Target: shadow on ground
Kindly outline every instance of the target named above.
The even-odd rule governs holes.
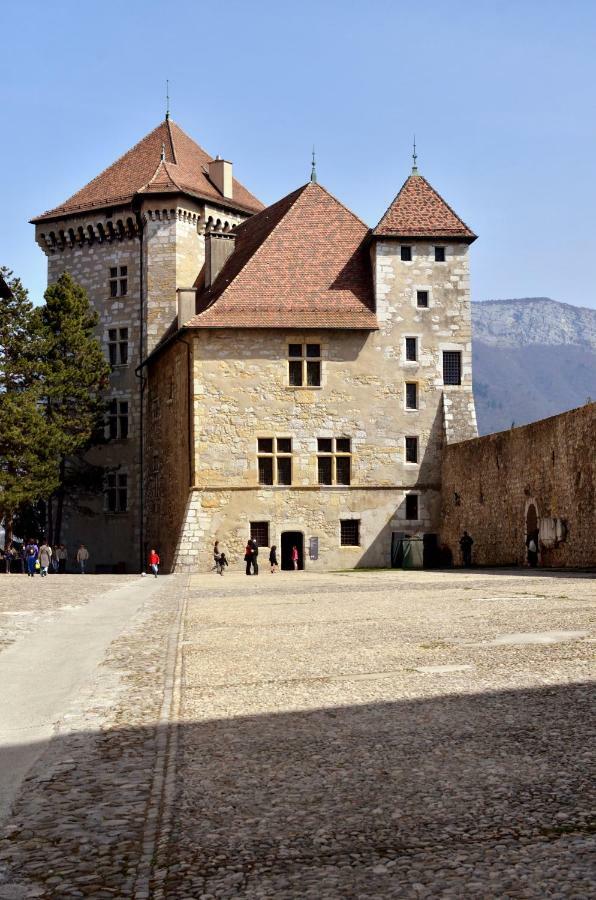
[[[178,738],[170,838],[155,849],[146,824],[159,735],[156,729],[126,729],[56,737],[48,746],[38,771],[30,778],[4,831],[0,861],[0,897],[133,897],[143,841],[151,850],[154,878],[164,885],[166,898],[214,897],[502,897],[589,896],[589,848],[593,847],[589,813],[593,805],[593,696],[590,684],[581,683],[530,690],[463,695],[181,724],[170,735]],[[154,883],[145,896],[161,896]]]

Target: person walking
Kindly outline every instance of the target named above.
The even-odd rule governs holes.
[[[58,564],[58,573],[63,575],[66,571],[67,553],[66,548],[64,544],[60,544],[56,551],[56,556]]]
[[[272,575],[276,572],[278,568],[277,551],[276,545],[273,545],[270,550],[269,559]]]
[[[78,548],[76,556],[76,560],[79,566],[81,574],[85,574],[86,565],[89,559],[89,552],[85,545],[81,543]]]
[[[246,565],[246,570],[245,574],[248,576],[252,575],[251,568],[253,550],[251,540],[249,539],[246,546],[245,551],[244,558]]]
[[[41,577],[44,577],[48,575],[48,571],[52,561],[52,548],[45,540],[39,548],[39,552],[38,556],[40,565]]]
[[[527,560],[530,567],[537,567],[538,563],[538,530],[533,530],[528,536],[526,541],[527,551]]]
[[[222,551],[219,555],[218,572],[222,577],[224,573],[225,567],[229,565],[225,553]]]
[[[30,538],[25,549],[25,555],[27,570],[27,576],[34,577],[38,560],[39,550],[38,546],[32,538]]]
[[[299,566],[299,554],[298,549],[295,544],[292,549],[291,556],[293,566],[294,570],[298,570]]]
[[[160,563],[160,558],[155,549],[151,549],[149,556],[149,564],[155,578],[159,577],[158,576],[158,572]]]
[[[219,548],[219,542],[217,539],[214,544],[213,551],[214,567],[217,574],[222,574],[220,570],[220,560],[221,552]]]
[[[472,538],[465,529],[459,542],[463,561],[463,566],[468,568],[472,566],[472,546],[474,542]]]
[[[258,545],[256,539],[251,538],[249,542],[251,544],[252,550],[251,561],[254,575],[259,575],[258,560],[258,554],[259,550]]]

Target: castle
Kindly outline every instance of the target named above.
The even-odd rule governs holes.
[[[231,162],[211,157],[168,117],[150,134],[67,201],[33,220],[38,244],[47,256],[49,283],[66,270],[85,288],[100,317],[99,336],[112,369],[105,443],[92,449],[90,459],[106,469],[105,492],[65,509],[64,540],[88,543],[97,571],[140,570],[150,547],[158,548],[167,571],[209,570],[214,539],[219,539],[233,562],[240,558],[250,533],[263,548],[277,545],[283,568],[289,566],[291,549],[298,546],[301,567],[320,570],[396,564],[405,547],[420,549],[420,562],[436,557],[441,511],[441,467],[444,445],[477,436],[472,386],[468,249],[476,236],[414,167],[379,223],[371,229],[311,177],[310,181],[266,209],[234,176]]]

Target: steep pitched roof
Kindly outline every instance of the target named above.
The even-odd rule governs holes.
[[[165,120],[131,149],[61,205],[38,216],[33,222],[74,214],[96,208],[128,203],[135,194],[180,192],[221,203],[228,207],[254,212],[263,209],[263,204],[234,178],[233,185],[233,199],[226,199],[208,177],[208,163],[213,159],[198,145],[173,121]],[[165,162],[161,161],[162,151],[165,156]]]
[[[371,267],[365,240],[368,234],[367,226],[317,183],[308,183],[240,225],[235,232],[235,248],[213,284],[199,298],[199,313],[186,323],[188,327],[321,328],[375,329],[378,325],[374,311]]]
[[[423,176],[412,174],[407,179],[396,197],[373,231],[374,236],[418,238],[454,238],[471,243],[476,237],[469,227],[463,222]]]

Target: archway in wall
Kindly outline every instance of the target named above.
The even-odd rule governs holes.
[[[530,503],[527,509],[526,514],[526,537],[536,531],[538,527],[538,519],[536,507],[534,503]]]

